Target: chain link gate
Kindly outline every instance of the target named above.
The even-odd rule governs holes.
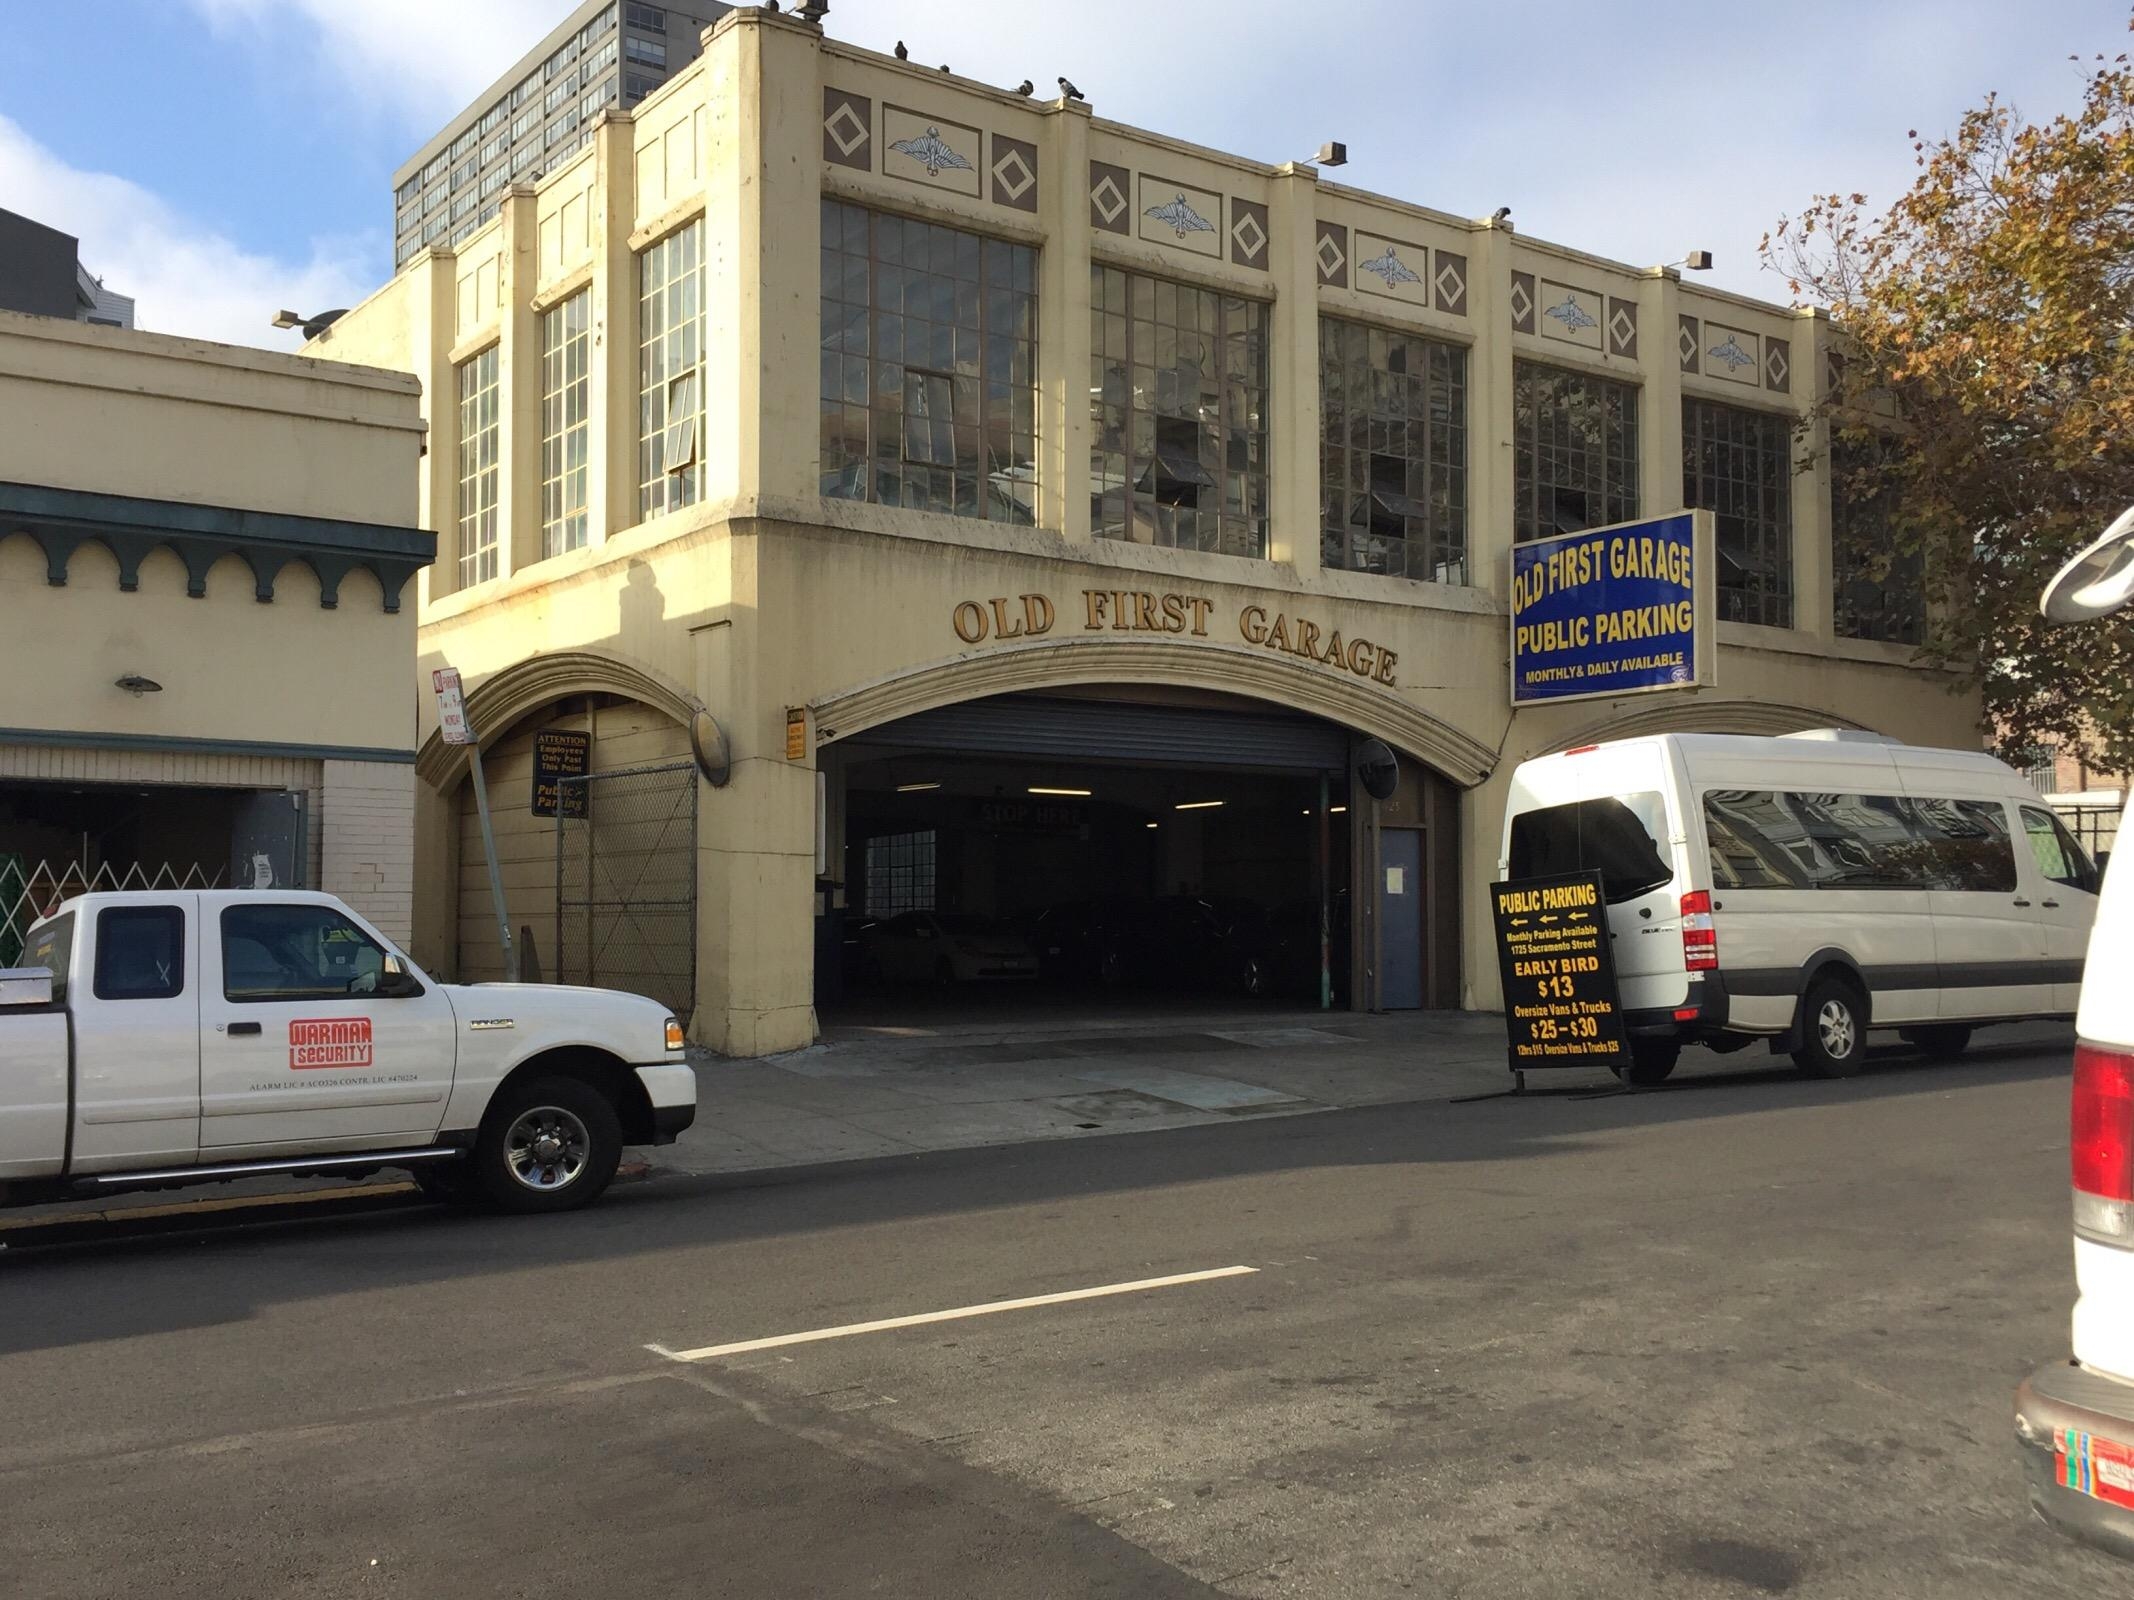
[[[659,1001],[687,1021],[695,1005],[697,769],[684,761],[562,778],[558,784],[556,953],[558,982],[635,992]]]

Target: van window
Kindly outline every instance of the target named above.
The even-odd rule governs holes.
[[[1924,881],[1913,856],[1914,836],[1901,799],[1881,796],[1717,790],[1705,794],[1704,805],[1714,889],[1777,889],[1920,887]]]
[[[1912,816],[1924,842],[1931,886],[1942,890],[2012,893],[2017,886],[2016,862],[2004,806],[1996,801],[1919,799],[1912,804]]]
[[[1508,869],[1512,879],[1544,878],[1597,870],[1601,875],[1606,903],[1619,904],[1671,883],[1674,874],[1664,847],[1668,831],[1664,801],[1657,791],[1643,791],[1546,807],[1516,815],[1512,822]]]
[[[2015,888],[2015,862],[2005,816],[1998,803],[1851,794],[1714,790],[1703,797],[1714,888],[1720,889],[1929,889],[2008,892]]]
[[[2033,855],[2043,876],[2055,883],[2093,893],[2098,891],[2099,874],[2080,846],[2051,812],[2026,805],[2022,810],[2023,822]]]
[[[73,913],[67,913],[56,917],[30,932],[20,960],[23,966],[47,968],[52,973],[51,996],[54,1003],[64,1003],[67,993],[73,932]]]

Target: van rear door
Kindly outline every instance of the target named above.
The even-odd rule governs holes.
[[[1541,758],[1523,764],[1515,775],[1508,811],[1505,851],[1506,875],[1513,880],[1598,870],[1609,909],[1613,956],[1626,1011],[1678,1006],[1689,993],[1681,939],[1680,897],[1690,886],[1668,748],[1656,740],[1621,743]]]

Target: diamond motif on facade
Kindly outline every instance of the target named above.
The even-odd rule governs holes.
[[[1092,207],[1106,224],[1116,223],[1127,207],[1127,199],[1112,178],[1107,174],[1091,192]]]
[[[1515,279],[1510,296],[1510,305],[1515,323],[1526,324],[1533,313],[1533,299],[1525,284]]]
[[[992,174],[1001,191],[1011,200],[1019,202],[1038,180],[1019,151],[1011,149],[993,165]]]
[[[1783,391],[1787,388],[1789,376],[1789,363],[1787,353],[1780,343],[1774,340],[1767,343],[1765,370],[1768,385],[1771,389]]]
[[[1635,336],[1635,323],[1627,309],[1617,304],[1609,321],[1609,331],[1612,342],[1619,351],[1627,349]]]
[[[1232,238],[1247,259],[1256,258],[1268,243],[1266,232],[1251,214],[1245,213],[1240,215],[1232,229]]]
[[[842,103],[824,123],[825,132],[840,153],[849,157],[867,139],[869,131],[866,123],[855,111],[849,103]]]
[[[1317,254],[1322,275],[1331,278],[1339,274],[1345,262],[1345,257],[1341,247],[1332,235],[1322,236],[1319,244]]]
[[[1684,370],[1695,371],[1698,353],[1696,329],[1693,323],[1685,319],[1678,330],[1678,352]]]
[[[1457,302],[1464,294],[1464,281],[1460,274],[1449,263],[1441,265],[1433,280],[1441,302]]]

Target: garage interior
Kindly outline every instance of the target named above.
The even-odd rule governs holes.
[[[1352,884],[1381,881],[1369,797],[1349,776],[1358,737],[1336,724],[1236,697],[1192,691],[1079,689],[995,697],[937,709],[823,746],[824,825],[817,899],[817,1005],[827,1024],[1071,1015],[1098,995],[1108,1012],[1347,1009],[1371,1005],[1372,909],[1352,916]],[[1378,1008],[1457,1003],[1432,995],[1430,952],[1421,930],[1425,886],[1421,852],[1396,878],[1414,937],[1395,936]]]
[[[30,925],[65,898],[93,890],[226,887],[263,881],[253,858],[266,857],[265,883],[302,884],[305,851],[304,795],[277,791],[189,786],[0,781],[0,968],[11,964]]]

